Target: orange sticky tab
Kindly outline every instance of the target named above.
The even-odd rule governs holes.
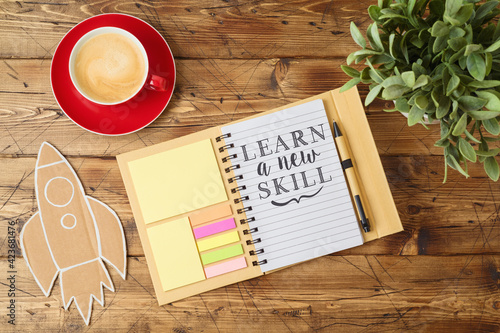
[[[202,224],[223,218],[232,215],[231,205],[217,205],[217,206],[201,210],[189,215],[189,219],[192,226],[196,226]]]

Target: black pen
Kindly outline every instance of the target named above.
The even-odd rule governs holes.
[[[370,226],[366,217],[364,210],[363,205],[361,201],[360,190],[357,180],[352,161],[349,154],[345,140],[336,122],[333,120],[334,135],[341,161],[342,167],[347,178],[348,182],[350,186],[351,192],[354,198],[356,207],[360,218],[362,227],[365,232],[370,232]]]

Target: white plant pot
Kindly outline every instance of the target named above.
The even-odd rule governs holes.
[[[429,122],[427,115],[424,115],[424,119],[423,123],[427,125],[438,124],[440,124],[440,120],[436,119],[431,122]],[[403,115],[407,118],[408,118],[408,114],[406,113],[399,112]]]

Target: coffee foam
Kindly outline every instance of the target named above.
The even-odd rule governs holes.
[[[74,71],[75,77],[80,89],[91,98],[97,101],[105,103],[115,103],[130,97],[138,90],[143,83],[146,65],[144,57],[138,46],[128,38],[117,33],[103,33],[90,39],[82,45],[76,56],[75,60]]]

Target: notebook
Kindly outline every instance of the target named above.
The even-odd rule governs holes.
[[[263,275],[288,266],[363,244],[363,242],[402,230],[401,225],[356,89],[343,93],[333,91],[275,110],[268,111],[255,116],[121,155],[117,158],[146,257],[158,300],[160,305],[233,283]],[[354,208],[332,134],[331,120],[337,120],[350,143],[351,155],[357,166],[358,178],[363,190],[362,196],[372,229],[369,233],[362,232]]]

